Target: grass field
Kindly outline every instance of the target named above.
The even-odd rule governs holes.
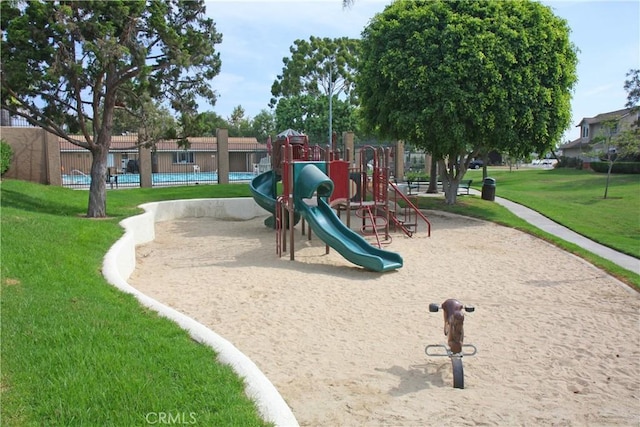
[[[82,217],[87,205],[87,192],[5,180],[2,184],[1,241],[2,254],[1,345],[2,363],[0,416],[2,426],[127,426],[157,424],[159,418],[206,426],[265,426],[253,403],[245,396],[243,383],[228,366],[215,363],[215,352],[195,342],[175,324],[140,306],[135,298],[119,291],[107,284],[100,271],[103,258],[107,250],[122,234],[118,221],[139,211],[135,206],[159,196],[163,199],[189,196],[189,189],[164,189],[157,193],[147,190],[109,192],[109,220],[93,220]],[[226,197],[249,194],[245,186],[219,186],[214,189]]]
[[[1,352],[2,356],[0,422],[7,426],[51,425],[77,426],[111,425],[115,426],[144,425],[157,420],[160,414],[200,425],[241,426],[264,426],[253,403],[244,396],[242,382],[228,367],[216,364],[213,350],[196,343],[176,325],[141,307],[133,297],[122,293],[106,283],[100,271],[104,254],[123,233],[117,222],[140,211],[138,204],[159,200],[218,197],[251,197],[247,184],[116,190],[108,192],[108,219],[86,219],[87,192],[7,180],[1,183]],[[609,191],[610,198],[604,201],[604,176],[573,170],[528,170],[514,171],[489,169],[489,175],[497,179],[497,195],[526,205],[594,240],[637,257],[640,251],[640,176],[614,176]],[[494,221],[535,234],[585,258],[640,289],[640,277],[533,228],[497,204],[474,196],[462,196],[456,206],[446,206],[441,199],[421,198],[424,208],[444,210]],[[482,179],[481,171],[471,171],[468,176],[479,190]]]
[[[572,169],[563,169],[549,170],[520,170],[511,172],[507,170],[490,170],[490,175],[497,180],[497,195],[527,206],[541,213],[559,223],[593,240],[636,258],[640,258],[640,175],[612,175],[607,199],[603,199],[605,188],[606,175]],[[479,190],[481,184],[481,171],[472,171],[468,176],[480,175],[477,181]]]

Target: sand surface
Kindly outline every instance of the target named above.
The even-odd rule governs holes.
[[[555,247],[519,231],[476,220],[431,214],[432,237],[423,232],[411,238],[396,233],[387,249],[403,255],[404,267],[386,274],[366,271],[348,262],[335,251],[325,254],[325,246],[317,237],[309,241],[297,226],[295,260],[275,255],[275,232],[264,227],[262,217],[247,221],[222,221],[209,218],[188,218],[156,224],[156,241],[137,248],[137,267],[129,282],[146,294],[190,316],[222,335],[253,360],[279,390],[302,426],[549,425],[640,426],[640,296],[590,264]],[[450,359],[425,356],[424,345],[445,343],[441,313],[428,313],[428,304],[453,297],[477,308],[465,318],[465,342],[477,346],[477,355],[463,358],[465,389],[454,389]]]

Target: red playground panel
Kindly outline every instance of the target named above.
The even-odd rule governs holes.
[[[349,199],[349,162],[341,160],[332,160],[329,165],[329,178],[334,182],[334,190],[330,198],[331,201],[342,199]]]

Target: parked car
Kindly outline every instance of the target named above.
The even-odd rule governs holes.
[[[469,169],[478,169],[482,167],[483,165],[483,161],[481,160],[473,160],[469,165]]]

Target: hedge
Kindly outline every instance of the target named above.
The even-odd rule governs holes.
[[[611,172],[613,173],[626,174],[640,174],[640,162],[614,162]],[[599,173],[607,173],[609,168],[609,162],[591,162],[590,165],[591,169]]]
[[[0,140],[0,175],[2,175],[9,169],[13,155],[13,150],[11,146],[4,140]]]

